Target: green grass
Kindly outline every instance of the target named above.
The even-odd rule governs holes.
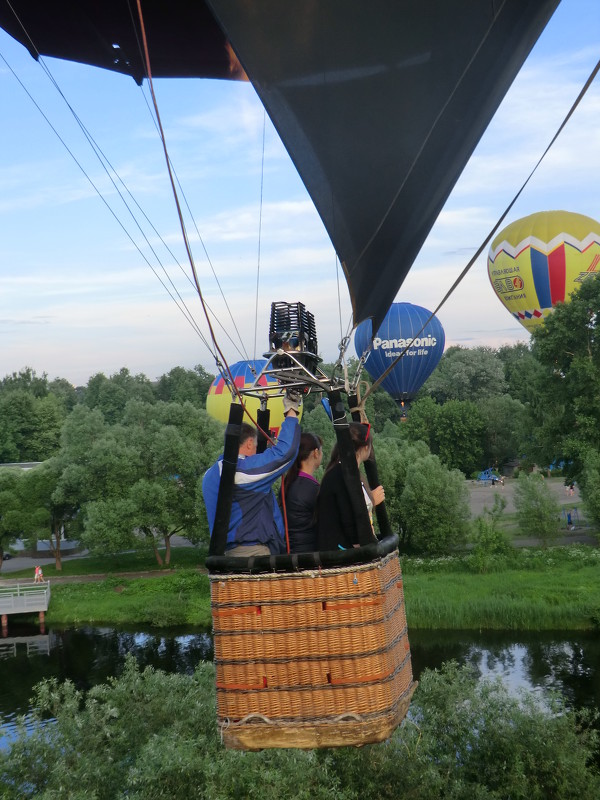
[[[116,576],[97,582],[60,584],[53,587],[50,606],[46,616],[47,622],[72,625],[87,624],[120,624],[131,623],[165,627],[181,625],[191,625],[209,628],[211,623],[210,596],[209,580],[207,576],[191,570],[181,570],[176,573],[155,578],[124,579]]]
[[[404,581],[407,615],[409,627],[430,629],[561,630],[586,630],[600,628],[600,567],[582,567],[577,571],[557,568],[545,573],[513,570],[482,575],[469,574],[419,574],[406,576]]]
[[[550,548],[525,548],[512,551],[507,556],[489,556],[485,562],[478,561],[474,555],[458,556],[433,559],[403,559],[405,595],[409,627],[420,628],[523,630],[581,630],[600,629],[600,549],[583,546]],[[486,572],[480,571],[483,562]]]

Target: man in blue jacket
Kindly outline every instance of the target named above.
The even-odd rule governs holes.
[[[284,523],[272,487],[275,481],[291,467],[297,455],[300,438],[300,429],[298,418],[301,401],[297,393],[288,392],[284,399],[285,418],[280,429],[276,444],[257,455],[257,433],[255,427],[242,423],[231,513],[225,555],[246,557],[260,555],[278,554],[286,552]],[[204,475],[202,488],[211,536],[213,531],[222,466],[222,455]]]

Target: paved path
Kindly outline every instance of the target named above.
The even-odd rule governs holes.
[[[561,506],[565,506],[569,508],[577,508],[579,523],[573,531],[566,531],[556,540],[556,544],[574,544],[578,543],[594,545],[598,545],[598,538],[589,532],[589,528],[586,522],[583,506],[578,487],[575,487],[574,494],[570,495],[560,478],[547,479],[547,484]],[[504,485],[483,485],[475,481],[468,481],[468,485],[472,517],[476,517],[482,514],[485,509],[492,510],[494,503],[494,497],[498,495],[506,499],[505,513],[515,513],[514,496],[517,481],[513,479],[505,479]],[[531,547],[539,545],[539,540],[534,537],[520,537],[512,540],[515,547]]]
[[[53,556],[42,556],[38,554],[36,557],[27,557],[17,556],[3,562],[0,571],[0,577],[23,570],[31,569],[32,577],[36,565],[42,566],[55,564],[55,560]],[[171,540],[171,547],[180,547],[193,546],[187,539],[174,535]],[[74,555],[63,555],[62,560],[63,562],[85,557],[90,554],[86,549]],[[60,578],[60,582],[66,582],[66,579]],[[53,576],[52,581],[56,582],[57,578]],[[154,572],[149,572],[148,575],[154,575]],[[164,571],[155,574],[165,574]]]
[[[505,513],[513,513],[517,510],[514,505],[514,491],[518,482],[514,479],[505,479],[504,485],[482,485],[475,481],[468,481],[471,508],[473,517],[480,516],[486,506],[490,511],[493,506],[495,494],[504,497],[507,502]],[[575,487],[574,496],[569,496],[561,478],[546,479],[548,485],[560,504],[577,507],[581,519],[583,515],[583,506],[578,487]]]
[[[17,572],[22,570],[31,569],[33,579],[34,570],[36,565],[43,567],[47,565],[54,565],[55,561],[54,557],[43,557],[37,556],[34,558],[18,556],[13,557],[8,560],[3,561],[0,572],[0,576],[5,576],[10,573]],[[88,555],[87,551],[83,551],[76,555],[63,556],[62,561],[64,562],[83,557]]]

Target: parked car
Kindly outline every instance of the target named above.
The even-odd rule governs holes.
[[[12,554],[5,552],[3,555],[2,559],[4,560],[8,560],[12,558],[13,558]]]

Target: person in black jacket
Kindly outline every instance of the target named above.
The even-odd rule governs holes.
[[[313,475],[322,463],[322,441],[320,437],[311,433],[305,432],[301,434],[298,455],[293,465],[284,478],[283,487],[290,549],[291,553],[316,551],[316,522],[315,515],[319,484]]]
[[[353,513],[351,499],[345,484],[339,457],[338,444],[332,450],[331,458],[322,481],[317,504],[317,542],[319,551],[331,551],[359,546],[358,530],[356,520]],[[355,422],[350,422],[350,432],[357,461],[359,466],[371,456],[372,438],[369,425]],[[383,487],[379,486],[370,491],[363,483],[362,490],[371,520],[373,507],[384,501],[385,495]],[[373,542],[377,540],[373,532]]]

